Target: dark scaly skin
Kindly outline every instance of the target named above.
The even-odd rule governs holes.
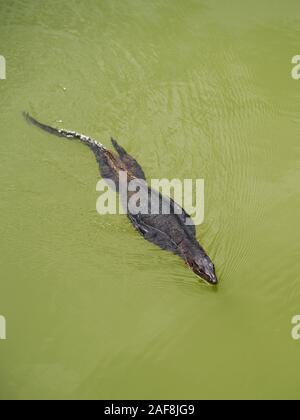
[[[135,214],[130,213],[128,206],[128,202],[135,193],[127,190],[128,198],[127,203],[123,203],[127,207],[128,217],[135,228],[145,239],[153,243],[163,249],[174,253],[181,257],[192,270],[199,276],[214,286],[218,283],[213,263],[196,239],[196,233],[195,226],[185,224],[186,220],[191,218],[172,200],[165,197],[148,187],[145,181],[145,175],[142,169],[136,160],[131,156],[112,138],[112,143],[117,153],[113,153],[95,140],[87,136],[71,131],[57,129],[43,124],[34,119],[28,114],[23,114],[27,121],[47,132],[54,135],[71,139],[77,139],[88,146],[93,152],[98,163],[102,177],[114,181],[118,192],[121,186],[118,172],[127,172],[127,178],[123,187],[127,189],[128,183],[132,180],[139,180],[140,192],[143,196],[148,197],[148,214],[139,213]],[[171,214],[151,214],[150,202],[152,194],[158,194],[158,198],[160,205],[171,206]],[[179,208],[180,214],[177,214]],[[177,210],[175,215],[175,207]]]

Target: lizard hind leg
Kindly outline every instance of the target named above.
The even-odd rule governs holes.
[[[121,160],[126,167],[127,171],[133,175],[136,178],[144,180],[146,179],[145,174],[142,168],[138,162],[130,155],[129,155],[125,149],[120,146],[116,140],[112,138],[111,141]]]

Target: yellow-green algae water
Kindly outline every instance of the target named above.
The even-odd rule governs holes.
[[[97,398],[127,399],[300,398],[300,342],[291,338],[292,317],[300,313],[299,257],[300,81],[291,79],[292,57],[300,52],[300,4],[298,0],[151,0],[95,0],[91,1],[49,0],[0,0],[0,54],[6,58],[7,80],[0,80],[0,193],[0,261],[0,314],[6,316],[7,341],[0,341],[0,399]],[[96,212],[98,169],[92,153],[81,145],[47,135],[26,124],[20,115],[25,109],[44,122],[92,135],[108,145],[111,134],[140,161],[149,178],[205,178],[206,222],[197,229],[197,237],[216,263],[220,284],[216,290],[202,284],[177,257],[162,251],[140,238],[124,216],[99,216]]]

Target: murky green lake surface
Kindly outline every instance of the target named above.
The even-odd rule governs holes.
[[[300,398],[300,343],[291,339],[292,317],[300,312],[299,260],[300,82],[291,79],[292,57],[300,52],[300,1],[143,0],[53,1],[13,0],[0,3],[0,52],[7,60],[7,80],[0,80],[0,193],[0,256],[1,261],[0,312],[7,320],[7,341],[0,341],[0,398],[196,398]],[[91,135],[108,144],[112,134],[140,161],[148,178],[205,178],[206,222],[197,228],[197,237],[215,261],[220,281],[219,289],[213,289],[199,282],[177,257],[164,252],[145,241],[134,231],[125,216],[99,216],[95,209],[99,173],[93,155],[82,145],[49,136],[26,124],[20,115],[23,110],[29,111],[42,121]]]

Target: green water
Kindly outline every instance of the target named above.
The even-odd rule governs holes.
[[[101,0],[95,1],[45,0],[0,0],[0,52],[7,60],[7,80],[0,80],[0,193],[0,256],[1,261],[0,314],[5,316],[7,324],[7,341],[0,341],[0,398],[32,398],[158,398],[300,398],[300,342],[291,339],[291,318],[300,313],[299,261],[300,81],[291,79],[292,57],[300,53],[300,4],[298,0],[151,0]],[[22,110],[27,110],[43,121],[94,136],[108,145],[112,134],[141,162],[148,178],[205,178],[206,222],[197,229],[197,236],[216,264],[220,285],[216,290],[200,283],[178,258],[155,247],[138,236],[124,216],[99,216],[96,212],[98,170],[93,155],[81,145],[49,136],[25,124],[21,117]]]

